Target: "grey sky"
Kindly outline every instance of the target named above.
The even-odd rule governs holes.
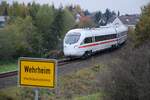
[[[91,12],[100,10],[100,11],[104,12],[106,8],[108,8],[115,11],[116,13],[118,10],[122,13],[121,14],[129,13],[127,14],[136,14],[141,12],[141,7],[142,7],[148,3],[150,3],[150,0],[4,0],[6,1],[13,2],[11,1],[25,2],[25,3],[34,1],[41,4],[48,4],[46,3],[50,4],[54,3],[55,7],[59,7],[61,3],[63,5],[78,4],[82,7],[80,8],[87,9]]]

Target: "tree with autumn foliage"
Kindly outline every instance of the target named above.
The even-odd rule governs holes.
[[[141,43],[145,42],[146,40],[150,40],[150,2],[148,5],[143,7],[142,9],[142,13],[139,21],[137,25],[136,26],[136,30],[135,28],[136,33],[136,37],[138,44]]]

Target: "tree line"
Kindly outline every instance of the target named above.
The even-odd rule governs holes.
[[[52,5],[46,5],[48,4],[42,5],[36,4],[35,2],[27,4],[28,5],[22,4],[18,4],[20,3],[15,2],[11,5],[10,5],[5,2],[1,2],[0,9],[0,15],[4,16],[8,16],[6,20],[7,20],[6,26],[2,29],[0,29],[0,59],[8,59],[15,58],[21,56],[35,56],[42,57],[51,50],[58,49],[59,47],[60,42],[62,42],[62,38],[63,38],[65,33],[75,25],[75,19],[73,14],[67,7],[65,8],[61,7],[57,9]]]

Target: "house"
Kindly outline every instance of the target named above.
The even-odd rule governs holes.
[[[84,22],[82,23],[87,22],[93,19],[91,17],[90,15],[85,16],[84,13],[80,12],[82,13],[77,13],[76,16],[76,23],[82,22],[80,23]]]
[[[133,28],[134,29],[136,25],[139,20],[140,16],[135,14],[133,15],[123,15],[118,17],[114,16],[108,20],[108,24],[111,23],[113,23],[115,21],[120,20],[122,23],[130,28]]]
[[[141,15],[135,15],[137,14],[133,15],[129,15],[119,16],[119,19],[126,25],[131,28],[135,28],[135,27],[139,20],[140,16]]]
[[[79,13],[77,13],[75,17],[76,21],[75,19],[76,23],[80,22],[80,19],[81,17]]]
[[[107,19],[103,14],[102,17],[99,21],[98,24],[99,22],[99,26],[105,26],[107,23]]]
[[[5,25],[6,20],[5,16],[0,16],[0,28],[4,27]]]

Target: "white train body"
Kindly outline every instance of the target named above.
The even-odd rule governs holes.
[[[68,57],[80,57],[87,53],[88,52],[92,53],[95,52],[105,49],[110,48],[113,46],[117,46],[121,44],[127,40],[127,34],[128,28],[126,26],[122,25],[117,26],[111,25],[107,25],[109,26],[104,26],[99,28],[87,29],[74,29],[69,31],[66,35],[64,39],[63,48],[64,55]]]

